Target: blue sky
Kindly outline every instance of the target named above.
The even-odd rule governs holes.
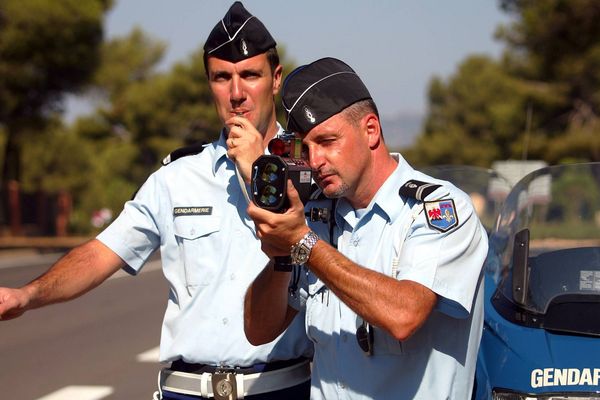
[[[502,43],[495,41],[493,35],[498,24],[508,22],[508,17],[499,10],[497,1],[489,0],[410,0],[302,0],[298,1],[246,0],[244,6],[265,24],[279,44],[285,46],[287,54],[297,65],[308,63],[322,57],[331,56],[343,60],[355,69],[368,87],[383,116],[394,116],[400,114],[423,114],[426,109],[426,88],[432,76],[447,77],[455,71],[458,63],[468,55],[477,53],[498,57],[502,49]],[[152,36],[167,43],[168,47],[162,68],[166,68],[174,62],[184,60],[193,51],[200,47],[215,24],[224,16],[232,1],[210,0],[115,0],[115,5],[108,15],[105,26],[108,37],[126,35],[135,25],[139,26]]]

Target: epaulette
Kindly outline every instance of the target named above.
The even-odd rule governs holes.
[[[449,198],[441,199],[443,198],[430,199],[433,201],[425,201],[426,197],[443,185],[429,183],[415,180],[408,180],[399,190],[399,195],[405,197],[413,198],[423,202],[423,209],[425,212],[425,218],[429,227],[441,232],[446,232],[458,226],[458,219],[457,210],[453,199]]]
[[[435,184],[414,180],[409,180],[400,187],[399,192],[399,196],[413,198],[419,201],[424,201],[425,198],[434,191],[442,185]]]
[[[206,146],[207,142],[203,142],[197,143],[177,149],[172,152],[163,159],[161,163],[164,166],[180,158],[185,156],[198,154],[202,152]]]

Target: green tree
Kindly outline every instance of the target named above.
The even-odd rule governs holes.
[[[552,186],[552,194],[554,210],[551,210],[559,219],[567,221],[575,221],[579,223],[584,221],[593,223],[595,217],[594,212],[600,199],[596,177],[591,174],[582,174],[581,171],[568,171],[562,174]]]
[[[97,87],[94,92],[104,94],[99,97],[104,98],[94,117],[105,121],[106,130],[103,135],[111,136],[116,132],[138,146],[139,152],[133,166],[136,171],[136,181],[142,181],[157,167],[164,156],[176,148],[189,143],[216,140],[222,126],[215,111],[203,64],[203,51],[201,46],[184,60],[177,63],[167,72],[157,72],[156,67],[162,56],[163,48],[160,42],[155,41],[140,30],[136,30],[127,36],[115,39],[105,45],[102,67],[98,71],[96,81]],[[285,59],[285,49],[280,49],[280,56],[287,72],[293,70],[293,63]],[[121,65],[120,69],[115,69],[112,65]]]
[[[471,56],[459,65],[457,72],[445,82],[437,77],[431,80],[429,91],[429,109],[423,132],[415,146],[406,153],[408,158],[417,165],[448,163],[488,166],[496,159],[542,159],[552,164],[574,157],[585,160],[600,160],[600,142],[598,114],[600,107],[600,26],[600,3],[590,0],[565,1],[561,0],[502,0],[499,5],[514,18],[511,24],[499,27],[497,36],[507,44],[502,58],[496,61],[486,57]]]
[[[98,63],[100,46],[103,34],[102,24],[104,14],[113,3],[109,0],[91,0],[83,2],[76,0],[65,0],[58,2],[50,0],[3,0],[0,4],[0,127],[4,132],[4,148],[2,162],[2,185],[5,189],[9,182],[18,182],[21,178],[23,165],[22,154],[24,144],[30,141],[35,133],[43,131],[61,110],[65,93],[78,91],[88,82]],[[18,227],[19,212],[10,212],[14,227]],[[55,133],[56,129],[50,129],[49,134]]]
[[[23,169],[22,178],[22,187],[24,191],[29,192],[41,191],[55,193],[59,191],[78,192],[85,190],[89,182],[91,169],[91,161],[93,150],[89,142],[83,140],[72,132],[66,129],[58,119],[53,119],[42,132],[30,132],[27,136],[33,140],[23,144],[22,151],[22,158],[27,167]]]
[[[119,98],[132,83],[148,81],[156,74],[157,66],[163,58],[167,45],[161,41],[150,36],[139,27],[135,27],[128,35],[112,39],[103,43],[101,50],[101,61],[99,67],[96,71],[93,82],[93,86],[88,94],[96,94],[99,98],[109,102],[118,102]]]
[[[522,138],[526,123],[526,108],[529,101],[536,98],[545,99],[545,89],[530,85],[508,74],[499,63],[485,56],[471,56],[460,64],[455,74],[445,83],[439,78],[432,79],[429,88],[429,113],[425,120],[423,133],[417,140],[416,145],[405,154],[414,164],[464,164],[488,167],[494,159],[520,158],[523,148]]]
[[[502,0],[500,4],[502,9],[514,18],[514,22],[508,26],[502,26],[498,31],[498,37],[508,45],[505,64],[510,73],[524,80],[544,83],[551,86],[555,98],[560,100],[552,108],[533,111],[541,115],[539,128],[544,132],[548,140],[545,150],[545,159],[552,164],[569,157],[576,157],[596,161],[600,160],[600,135],[598,135],[600,110],[600,19],[600,3],[593,0],[578,0],[574,1],[558,0]]]
[[[213,140],[221,127],[215,112],[210,93],[204,72],[201,51],[193,53],[188,59],[173,66],[171,70],[166,72],[157,72],[156,68],[161,59],[164,48],[161,42],[155,41],[140,30],[136,30],[126,37],[113,39],[105,45],[103,62],[96,79],[96,86],[93,91],[100,99],[98,108],[92,115],[85,118],[95,120],[94,129],[83,129],[81,134],[97,140],[117,137],[137,147],[137,154],[131,164],[132,179],[137,182],[142,182],[159,164],[166,154],[188,142]],[[114,70],[113,65],[120,65],[121,69]]]
[[[110,0],[92,0],[84,2],[76,0],[53,1],[49,0],[3,0],[0,4],[0,125],[4,126],[7,136],[4,154],[3,183],[10,179],[19,179],[20,159],[20,145],[25,139],[25,132],[40,129],[52,111],[60,110],[65,93],[77,91],[89,80],[99,60],[99,48],[103,35],[102,24],[104,14],[111,5]]]
[[[188,59],[175,65],[168,72],[158,72],[157,67],[164,53],[165,45],[139,29],[134,29],[130,34],[110,40],[103,45],[101,63],[94,78],[94,84],[86,94],[95,101],[96,109],[89,115],[78,118],[73,129],[77,136],[92,146],[91,168],[93,177],[86,190],[75,194],[73,222],[74,228],[81,232],[89,228],[89,218],[92,211],[108,206],[115,214],[121,209],[124,201],[128,200],[139,186],[160,164],[160,160],[170,152],[188,142],[213,140],[221,127],[215,112],[204,72],[201,51],[194,52]]]
[[[145,179],[160,166],[160,161],[174,149],[190,143],[216,140],[222,126],[215,111],[203,64],[201,47],[165,72],[159,72],[157,68],[165,49],[163,44],[138,28],[127,35],[112,39],[103,45],[101,66],[97,70],[93,86],[88,93],[96,101],[97,107],[91,114],[78,119],[73,129],[79,137],[91,143],[93,151],[91,180],[85,192],[78,193],[74,198],[73,226],[79,231],[89,228],[89,217],[92,211],[105,207],[111,208],[114,216],[121,209],[124,201],[128,200]],[[292,70],[292,62],[286,61],[283,49],[280,54],[288,72]]]

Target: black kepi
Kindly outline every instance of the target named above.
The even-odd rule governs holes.
[[[290,73],[283,83],[282,92],[282,102],[287,114],[287,124],[286,129],[303,134],[307,133],[315,126],[326,120],[356,102],[372,98],[367,88],[352,68],[342,61],[334,58],[323,58],[310,64],[299,67]]]
[[[246,10],[240,1],[236,1],[230,8],[221,21],[217,23],[209,35],[204,46],[205,56],[213,56],[233,63],[264,53],[269,49],[276,46],[275,41],[261,21]]]

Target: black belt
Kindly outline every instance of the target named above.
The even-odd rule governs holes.
[[[188,363],[182,360],[173,361],[170,367],[171,370],[175,371],[199,374],[205,373],[226,372],[234,372],[240,374],[251,374],[272,371],[284,368],[304,362],[308,358],[302,357],[294,359],[274,361],[266,363],[261,363],[246,367],[226,366],[215,366],[204,364],[200,364]]]

